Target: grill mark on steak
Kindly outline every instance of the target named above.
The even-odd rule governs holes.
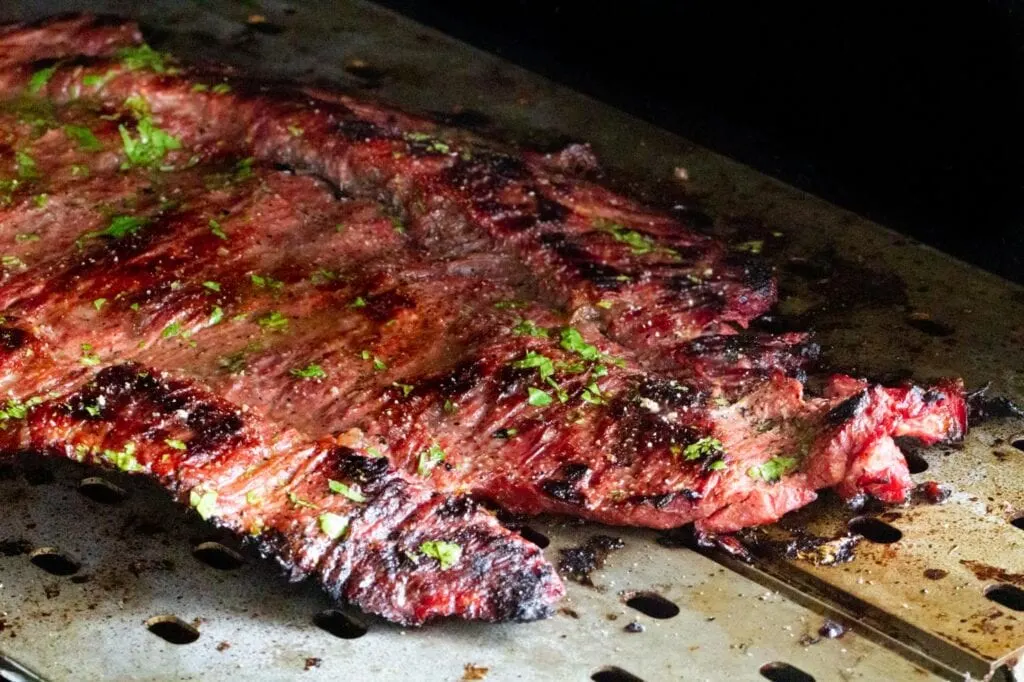
[[[922,389],[886,389],[839,376],[821,398],[805,398],[797,378],[817,352],[805,335],[736,335],[734,331],[773,303],[776,285],[765,269],[731,257],[722,244],[592,184],[565,176],[550,159],[441,140],[429,123],[340,95],[284,89],[268,92],[242,83],[230,94],[194,90],[204,73],[131,71],[103,56],[134,30],[126,27],[83,60],[60,61],[39,94],[50,99],[40,137],[19,108],[34,59],[60,56],[69,34],[88,43],[88,23],[54,24],[53,52],[19,41],[34,29],[0,33],[15,55],[0,75],[0,123],[11,131],[11,149],[0,158],[0,178],[18,174],[17,149],[32,156],[40,173],[21,179],[0,211],[0,235],[14,236],[39,221],[34,195],[52,196],[36,241],[14,244],[26,267],[0,279],[2,313],[25,335],[21,346],[4,353],[0,385],[14,401],[54,393],[68,397],[29,408],[28,427],[3,431],[3,448],[34,447],[99,463],[126,462],[123,446],[132,441],[140,465],[181,495],[216,488],[220,522],[242,533],[261,523],[260,542],[298,577],[316,572],[331,593],[398,621],[418,623],[441,614],[490,619],[544,616],[562,589],[538,553],[513,542],[463,500],[465,491],[519,513],[561,512],[608,523],[671,528],[694,520],[702,532],[723,532],[770,521],[810,501],[819,487],[899,501],[909,486],[905,463],[891,438],[907,434],[928,442],[961,436],[966,424],[962,388],[953,381]],[[182,140],[163,160],[169,172],[126,167],[119,125],[134,133],[139,115],[124,104],[128,96],[144,97],[156,125]],[[357,515],[349,540],[327,543],[304,502]],[[424,538],[461,542],[465,564],[448,572],[416,550]],[[327,491],[327,479],[358,483],[369,498],[363,508]],[[91,127],[104,151],[86,152],[60,129],[66,123]],[[122,235],[107,234],[111,212],[150,220]],[[596,319],[573,323],[578,340],[562,341],[569,319]],[[184,455],[167,441],[187,442]]]

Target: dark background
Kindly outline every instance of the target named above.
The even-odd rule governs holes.
[[[440,0],[378,0],[381,4],[614,105],[815,194],[1024,284],[1024,207],[1021,202],[1024,167],[1024,8],[1014,2],[736,2],[731,0],[595,2]]]

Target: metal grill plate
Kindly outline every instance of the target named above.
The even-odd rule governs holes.
[[[786,661],[822,681],[983,676],[1005,664],[1013,668],[1024,637],[1020,614],[984,598],[985,587],[1022,582],[1024,532],[1007,522],[1024,511],[1024,453],[1011,445],[1024,423],[1002,419],[975,428],[963,448],[925,451],[929,469],[916,478],[941,480],[957,491],[949,503],[895,509],[902,540],[885,546],[862,542],[854,562],[831,569],[776,558],[745,568],[720,557],[658,546],[652,532],[549,522],[534,525],[552,539],[549,555],[605,531],[627,542],[595,577],[596,588],[572,585],[562,613],[546,622],[514,627],[448,623],[410,632],[366,617],[369,633],[357,639],[338,639],[312,625],[312,615],[331,606],[313,585],[286,585],[271,564],[250,559],[236,571],[217,571],[191,557],[191,547],[211,534],[148,485],[121,481],[131,496],[116,507],[99,505],[74,490],[86,471],[61,463],[54,482],[32,485],[22,476],[0,480],[0,540],[24,540],[31,548],[54,546],[82,565],[76,576],[54,577],[31,564],[27,555],[0,556],[0,650],[54,680],[462,679],[472,665],[488,669],[485,680],[584,679],[606,666],[617,666],[645,680],[758,679],[760,665]],[[117,12],[154,27],[153,42],[180,55],[228,61],[265,76],[335,83],[416,111],[482,111],[497,135],[524,142],[587,139],[614,173],[615,182],[665,204],[684,193],[672,170],[688,170],[687,201],[697,198],[716,219],[716,231],[765,237],[764,255],[778,267],[784,295],[781,309],[815,328],[833,364],[869,375],[964,376],[970,387],[992,382],[992,391],[1018,400],[1024,397],[1024,291],[665,132],[364,2],[145,2],[34,0],[2,4],[0,20],[34,18],[71,9]],[[157,615],[174,615],[197,626],[201,637],[187,646],[167,643],[145,630],[144,622]],[[664,621],[645,616],[623,604],[630,591],[654,591],[679,605],[682,613]],[[808,526],[827,532],[841,530],[849,515],[827,500],[801,514]],[[856,627],[841,638],[811,643],[826,614],[843,617]],[[282,32],[255,32],[244,22],[257,11]],[[639,635],[622,630],[635,619],[646,627]],[[926,568],[947,571],[941,580],[923,578]],[[375,69],[349,69],[359,59]]]

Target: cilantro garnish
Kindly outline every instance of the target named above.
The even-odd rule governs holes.
[[[278,311],[275,310],[256,320],[260,327],[267,331],[275,332],[276,331],[283,331],[287,329],[289,322],[288,318],[283,315]]]
[[[126,236],[135,234],[149,223],[149,219],[140,217],[122,215],[113,217],[107,228],[97,231],[91,231],[84,234],[75,242],[80,247],[85,241],[99,237],[109,237],[113,239],[120,239]]]
[[[686,446],[681,452],[685,460],[689,461],[703,458],[723,452],[723,444],[717,439],[710,437],[703,437],[696,441]]]
[[[251,282],[254,287],[260,289],[268,289],[274,291],[278,291],[282,290],[284,286],[284,282],[280,280],[277,280],[269,276],[261,276],[257,274],[251,274],[250,277]]]
[[[303,507],[313,509],[318,509],[318,506],[309,501],[299,497],[296,493],[290,491],[286,493],[288,499],[295,507]]]
[[[550,394],[540,389],[533,387],[528,387],[528,402],[531,406],[540,407],[544,407],[550,405],[552,401],[552,398]]]
[[[446,570],[458,563],[462,555],[462,550],[461,546],[455,543],[441,540],[430,540],[422,543],[419,548],[419,552],[428,557],[438,560],[441,570]]]
[[[544,355],[531,350],[528,350],[523,358],[512,363],[513,368],[522,369],[536,368],[542,380],[546,379],[554,374],[554,363]]]
[[[347,518],[334,513],[326,512],[318,516],[318,523],[320,530],[332,540],[338,540],[343,538],[346,534],[349,528],[349,522]]]
[[[35,160],[27,152],[21,151],[15,151],[16,171],[19,178],[24,179],[31,179],[39,177],[39,174]]]
[[[119,49],[116,54],[122,65],[128,71],[147,69],[159,73],[167,73],[170,69],[164,62],[171,60],[171,55],[154,50],[146,43],[135,47],[127,47]]]
[[[40,397],[34,396],[23,402],[16,398],[9,399],[4,407],[0,408],[0,428],[5,428],[6,422],[10,420],[17,420],[24,419],[32,408],[39,404],[44,400]]]
[[[227,234],[223,230],[219,222],[214,219],[210,219],[208,223],[208,227],[213,235],[223,240],[227,240],[228,238]]]
[[[213,281],[204,281],[202,285],[205,288],[215,292],[221,292],[221,286],[219,282]]]
[[[512,329],[512,333],[517,336],[528,336],[538,338],[548,338],[549,334],[548,330],[535,324],[533,321],[526,319],[520,319]]]
[[[412,385],[408,384],[404,384],[396,381],[391,385],[401,390],[403,397],[406,397],[416,388]]]
[[[93,306],[97,311],[101,311],[104,305],[106,304],[107,300],[106,298],[98,298],[93,301]]]
[[[794,469],[798,463],[797,457],[780,457],[776,456],[761,464],[748,469],[747,474],[753,478],[759,478],[767,482],[772,483],[780,480],[782,476]]]
[[[323,379],[327,377],[326,372],[319,365],[311,363],[302,368],[294,368],[290,370],[290,374],[295,377],[306,380],[317,379]]]
[[[107,449],[102,452],[101,456],[103,459],[122,471],[127,472],[139,471],[143,469],[136,458],[134,453],[136,448],[134,442],[128,442],[118,451]]]
[[[366,300],[361,296],[355,298],[352,302],[348,304],[348,307],[353,308],[361,308],[366,306],[367,304]]]
[[[143,99],[134,96],[125,100],[125,105],[132,109],[137,119],[136,128],[137,137],[133,137],[124,125],[119,125],[119,131],[122,141],[126,159],[121,165],[121,169],[125,170],[134,166],[150,168],[158,166],[168,152],[182,148],[177,138],[158,127],[148,112],[148,107]]]
[[[330,491],[336,494],[339,494],[357,503],[363,503],[367,500],[362,493],[358,485],[354,484],[350,486],[335,480],[329,480],[328,483]]]
[[[180,440],[176,439],[165,439],[165,444],[174,449],[183,451],[187,449],[187,444]]]
[[[629,229],[622,225],[613,221],[600,220],[595,223],[597,229],[610,235],[618,242],[626,244],[634,254],[641,255],[656,252],[678,255],[674,250],[661,246],[651,237],[643,233]]]
[[[99,356],[93,352],[93,345],[86,343],[81,344],[81,353],[80,364],[87,366],[97,366],[101,361]]]
[[[103,146],[95,135],[88,127],[68,124],[63,127],[65,134],[76,142],[80,150],[90,152],[98,152],[103,150]]]
[[[422,451],[419,456],[417,470],[418,475],[425,477],[429,476],[434,468],[440,463],[446,459],[446,455],[442,448],[436,443],[432,443],[430,447]]]
[[[206,520],[213,516],[216,510],[216,503],[218,495],[216,491],[207,491],[201,492],[194,489],[189,493],[189,502],[203,520]]]
[[[163,329],[161,333],[161,337],[167,339],[177,336],[181,333],[181,324],[177,322],[172,322]]]
[[[34,72],[29,81],[27,87],[27,91],[31,94],[37,94],[45,87],[57,69],[57,65],[55,65]]]

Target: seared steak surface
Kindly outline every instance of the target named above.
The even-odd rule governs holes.
[[[764,267],[738,258],[716,240],[578,177],[560,155],[515,154],[407,115],[329,92],[267,90],[230,74],[195,71],[146,46],[131,23],[83,17],[0,30],[0,337],[2,446],[153,475],[205,517],[257,540],[298,578],[315,573],[332,594],[396,621],[416,624],[440,616],[523,621],[548,615],[564,588],[537,548],[501,526],[472,500],[486,499],[518,513],[558,512],[608,523],[668,528],[695,522],[701,531],[724,532],[768,522],[813,500],[819,488],[901,502],[911,484],[894,436],[914,436],[927,443],[960,437],[967,426],[961,385],[885,388],[844,376],[833,377],[823,395],[805,398],[799,377],[816,352],[805,336],[736,333],[775,302],[775,283]]]

